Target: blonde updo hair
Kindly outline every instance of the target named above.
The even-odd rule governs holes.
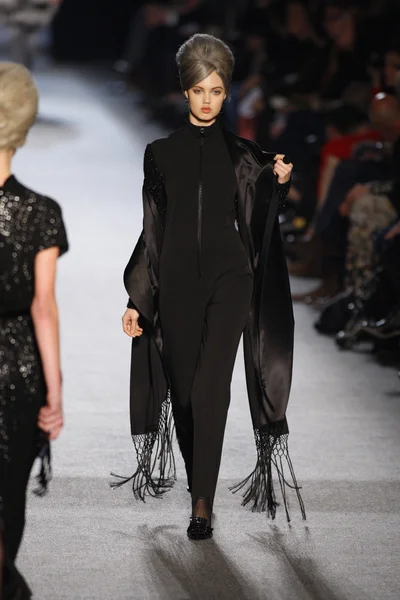
[[[32,76],[29,71],[23,65],[9,62],[0,62],[0,149],[15,149],[24,145],[29,130],[35,121],[38,110],[38,92]]]
[[[179,49],[176,56],[176,60],[179,71],[179,76],[182,90],[186,91],[198,84],[215,71],[221,78],[227,94],[229,94],[234,63],[234,57],[230,49],[224,42],[212,35],[206,34],[195,34],[184,43]]]

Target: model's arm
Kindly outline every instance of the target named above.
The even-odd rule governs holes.
[[[47,433],[50,439],[54,439],[58,436],[63,425],[59,337],[58,312],[55,294],[56,263],[60,252],[58,246],[39,251],[36,256],[34,268],[35,276],[35,282],[34,297],[31,308],[31,313],[34,325],[36,338],[42,362],[47,394],[47,405],[40,410],[38,426]]]
[[[285,163],[283,159],[284,159],[285,155],[281,154],[276,154],[274,158],[274,174],[276,175],[278,184],[279,204],[280,208],[284,207],[286,199],[290,189],[291,183],[291,175],[293,168],[293,163]]]
[[[122,324],[123,330],[128,336],[133,338],[142,336],[143,330],[139,325],[138,321],[140,316],[139,312],[134,308],[130,308],[128,307],[124,314],[122,318]]]

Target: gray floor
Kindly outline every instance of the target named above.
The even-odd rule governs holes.
[[[400,460],[400,386],[396,371],[377,366],[367,353],[338,353],[330,340],[317,336],[312,330],[313,313],[305,307],[296,308],[296,358],[289,418],[291,426],[291,452],[308,512],[308,523],[302,523],[296,504],[292,502],[293,521],[289,528],[281,512],[275,522],[241,508],[239,497],[230,494],[227,487],[251,471],[255,456],[240,352],[234,376],[232,400],[216,502],[215,539],[195,545],[184,538],[190,506],[180,459],[177,487],[161,500],[151,500],[144,504],[134,502],[128,488],[112,492],[108,487],[109,471],[132,472],[133,456],[128,423],[128,376],[130,341],[121,333],[120,318],[126,302],[120,277],[141,228],[141,192],[142,158],[145,143],[160,134],[137,111],[126,121],[121,102],[111,103],[93,80],[65,69],[54,73],[50,68],[37,76],[42,95],[41,120],[30,137],[28,147],[17,156],[15,171],[23,182],[56,198],[63,206],[72,249],[59,263],[58,295],[61,312],[66,427],[54,450],[55,477],[49,496],[40,500],[30,495],[27,530],[19,564],[32,586],[37,600],[263,599],[268,600],[393,600],[400,597]]]

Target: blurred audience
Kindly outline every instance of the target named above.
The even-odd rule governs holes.
[[[33,37],[36,32],[43,27],[49,24],[62,1],[63,0],[0,0],[0,23],[9,29],[12,33],[11,42],[11,54],[14,61],[23,65],[30,69],[32,68],[35,54],[35,47],[33,41]]]

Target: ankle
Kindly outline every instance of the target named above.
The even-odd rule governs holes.
[[[212,510],[208,498],[203,497],[199,497],[192,503],[192,516],[207,519],[209,526],[211,522],[211,514]]]

